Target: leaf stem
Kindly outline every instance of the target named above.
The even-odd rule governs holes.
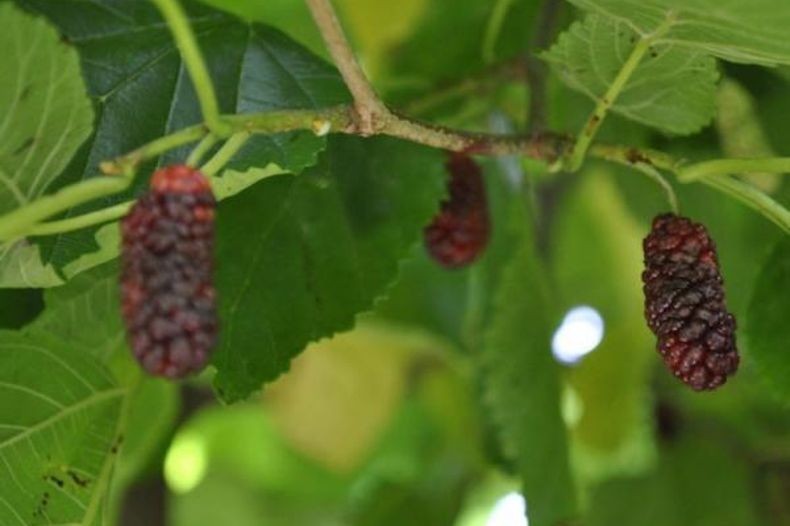
[[[227,128],[221,120],[213,83],[207,69],[201,52],[185,12],[177,0],[151,0],[159,8],[171,31],[194,85],[201,108],[202,114],[207,127],[216,135],[223,136],[227,134]]]
[[[107,175],[113,175],[126,174],[132,171],[142,162],[155,158],[164,153],[180,146],[197,141],[204,137],[209,131],[202,125],[195,125],[180,130],[172,134],[157,139],[129,153],[112,160],[100,163],[100,170]]]
[[[626,165],[633,165],[639,163],[644,163],[659,169],[673,172],[677,172],[680,168],[682,162],[665,153],[649,149],[642,149],[631,147],[614,145],[596,144],[591,147],[589,151],[589,155],[601,159]]]
[[[634,167],[658,184],[663,190],[665,194],[669,205],[671,209],[675,214],[679,214],[679,205],[677,197],[671,184],[664,178],[660,172],[649,164],[641,163],[636,163]]]
[[[190,153],[190,154],[185,162],[186,165],[192,167],[196,166],[211,148],[215,145],[218,139],[214,134],[209,134],[204,137]]]
[[[109,177],[94,177],[66,187],[56,193],[42,197],[1,217],[0,218],[0,241],[8,241],[16,238],[25,233],[35,224],[47,218],[90,200],[114,194],[124,190],[131,184],[132,176],[111,176]]]
[[[620,94],[626,86],[631,77],[656,39],[662,35],[671,25],[673,18],[668,16],[664,21],[655,31],[640,38],[605,93],[597,102],[593,111],[578,136],[566,166],[569,171],[576,171],[581,167],[591,143],[596,135],[607,114]]]
[[[229,123],[234,131],[247,131],[253,133],[274,133],[298,130],[310,130],[318,134],[328,126],[330,131],[349,133],[353,133],[354,122],[353,117],[353,108],[348,104],[315,110],[288,110],[227,116],[223,119]]]
[[[219,172],[244,145],[251,136],[251,132],[243,131],[233,135],[207,163],[202,166],[200,170],[205,176],[210,177]]]
[[[730,196],[762,214],[765,217],[773,222],[790,235],[790,211],[757,188],[734,177],[723,175],[713,175],[700,180],[700,182]]]
[[[40,223],[32,227],[27,235],[34,236],[42,236],[68,232],[116,220],[126,215],[135,202],[131,200],[125,202],[95,211],[70,218],[61,220]]]
[[[784,157],[779,158],[747,159],[720,159],[701,162],[689,165],[684,167],[678,171],[678,179],[682,182],[693,182],[710,176],[760,172],[769,173],[790,173],[790,158]]]

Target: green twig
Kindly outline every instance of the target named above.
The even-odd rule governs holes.
[[[232,128],[235,132],[246,131],[253,133],[269,134],[297,130],[310,130],[319,135],[330,132],[339,132],[352,133],[354,124],[353,109],[349,104],[315,110],[289,110],[227,116],[223,118]]]
[[[757,188],[734,177],[723,175],[715,175],[704,178],[700,182],[732,197],[757,211],[770,220],[790,235],[790,211]]]
[[[696,163],[684,167],[678,171],[678,179],[683,182],[693,182],[711,176],[761,172],[764,173],[790,173],[790,158],[786,157],[782,158],[742,159],[720,159]]]
[[[197,141],[204,137],[208,132],[204,126],[200,125],[196,125],[182,129],[174,133],[157,139],[129,153],[115,159],[100,163],[100,168],[103,173],[109,175],[114,175],[125,174],[131,172],[142,162],[155,158],[164,153],[185,144]]]
[[[128,211],[134,203],[134,201],[127,201],[122,203],[71,218],[43,223],[33,226],[26,235],[35,236],[42,236],[68,232],[116,220],[126,215]]]
[[[666,197],[671,209],[675,214],[679,214],[679,205],[677,197],[671,184],[662,176],[660,172],[648,164],[642,163],[633,164],[634,168],[646,175],[660,186],[666,195]]]
[[[234,134],[207,163],[202,166],[200,170],[204,175],[209,177],[214,175],[220,171],[243,146],[251,136],[250,132],[245,131]]]
[[[661,170],[676,172],[680,169],[682,162],[663,152],[649,149],[641,149],[632,147],[612,145],[596,144],[591,147],[589,151],[590,156],[626,165],[633,165],[639,163],[647,164]]]
[[[656,39],[665,33],[673,22],[673,17],[669,17],[653,32],[640,38],[603,96],[598,100],[594,109],[578,136],[566,166],[569,171],[576,171],[581,167],[590,146],[608,112],[638,67]]]
[[[186,161],[185,165],[192,167],[197,166],[201,160],[211,148],[215,145],[218,140],[212,133],[205,136],[191,152]]]
[[[226,135],[228,131],[226,126],[222,123],[213,83],[207,69],[201,52],[185,12],[177,0],[152,0],[162,13],[171,31],[192,80],[200,105],[204,121],[209,129],[215,134],[221,137]]]
[[[0,217],[0,241],[8,241],[16,238],[25,233],[35,224],[47,218],[90,200],[114,194],[124,190],[131,184],[132,176],[100,176],[66,187],[52,195],[44,196],[29,204]]]

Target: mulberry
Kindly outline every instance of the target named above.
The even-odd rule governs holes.
[[[674,375],[695,390],[715,389],[726,382],[728,376],[736,372],[739,362],[735,339],[735,318],[726,310],[725,295],[714,243],[703,225],[673,214],[662,214],[653,219],[652,230],[643,243],[646,268],[642,275],[645,298],[645,314],[648,325],[658,338],[657,349]]]
[[[448,199],[442,202],[440,210],[424,232],[424,241],[429,254],[442,265],[448,268],[458,268],[470,264],[481,254],[488,242],[489,236],[489,215],[485,188],[480,167],[471,157],[461,154],[453,154],[445,165],[449,173],[448,186]]]
[[[139,199],[122,222],[122,260],[121,281],[122,313],[133,354],[148,373],[169,378],[180,378],[203,369],[217,340],[218,325],[213,284],[213,257],[215,201],[208,180],[198,171],[182,164],[159,169],[152,177],[150,190]]]

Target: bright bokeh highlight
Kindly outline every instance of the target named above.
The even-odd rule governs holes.
[[[516,492],[512,492],[505,495],[498,500],[494,506],[484,526],[528,526],[529,524],[526,513],[526,502],[523,496]]]
[[[597,310],[588,306],[579,306],[571,309],[567,312],[561,324],[554,334],[552,341],[552,351],[557,360],[565,364],[574,364],[597,347],[603,339],[604,331],[604,322]]]
[[[201,436],[193,433],[182,433],[177,436],[167,453],[164,465],[164,473],[167,484],[174,492],[181,493],[189,492],[198,485],[206,474],[207,464],[207,453],[205,443]]]

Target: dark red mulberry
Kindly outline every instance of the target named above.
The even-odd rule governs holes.
[[[670,370],[681,380],[695,390],[713,389],[725,383],[728,376],[736,372],[739,362],[735,338],[735,319],[726,309],[722,277],[719,271],[715,245],[703,225],[673,214],[662,214],[654,219],[651,232],[644,241],[645,269],[642,275],[645,298],[645,315],[649,326],[658,338],[657,348]]]
[[[481,254],[488,242],[489,236],[489,215],[485,188],[480,167],[471,157],[463,154],[453,154],[445,165],[449,173],[448,186],[448,198],[442,202],[440,210],[424,232],[424,239],[427,250],[436,261],[448,268],[457,268],[470,264]]]
[[[150,374],[172,378],[179,378],[203,369],[216,342],[218,329],[213,282],[213,257],[215,201],[208,180],[198,171],[187,166],[177,165],[158,170],[152,177],[150,191],[141,197],[122,221],[122,263],[121,280],[122,312],[131,348],[135,357]]]

